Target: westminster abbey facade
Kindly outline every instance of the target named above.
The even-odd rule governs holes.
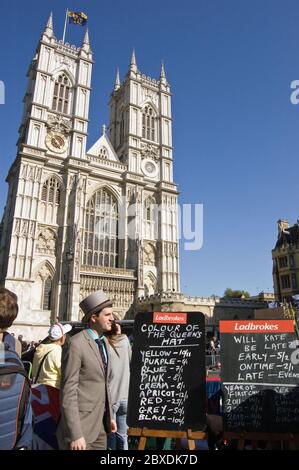
[[[173,180],[171,94],[162,64],[159,81],[139,72],[134,51],[123,83],[117,73],[110,99],[110,122],[96,142],[88,149],[87,144],[93,58],[87,30],[81,47],[76,47],[55,38],[51,14],[28,71],[28,85],[24,99],[24,110],[19,132],[16,157],[7,176],[8,194],[1,227],[0,275],[2,285],[18,294],[20,310],[17,322],[25,327],[44,326],[55,320],[81,320],[79,301],[94,290],[102,289],[113,299],[115,312],[121,318],[134,312],[134,305],[138,297],[165,292],[179,292],[179,268],[177,202],[178,192]]]

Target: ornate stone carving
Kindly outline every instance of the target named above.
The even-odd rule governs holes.
[[[75,174],[71,174],[69,177],[67,188],[69,191],[73,189],[74,189],[75,179],[76,181],[76,176]]]
[[[55,68],[62,66],[60,65],[65,65],[68,70],[74,75],[75,71],[76,65],[75,61],[66,56],[56,55],[55,56]]]
[[[16,219],[14,231],[14,235],[27,238],[34,238],[35,222],[33,221],[19,219]]]
[[[141,77],[141,82],[147,86],[159,87],[159,81],[156,80],[151,78],[152,77],[147,76],[144,74],[142,74]]]
[[[94,273],[100,275],[104,274],[107,275],[119,276],[133,279],[134,277],[134,270],[121,268],[103,267],[102,265],[101,267],[89,266],[81,265],[81,272],[86,273]]]
[[[36,250],[39,253],[54,255],[55,255],[56,241],[56,236],[55,232],[51,229],[47,228],[44,228],[40,233],[38,237],[37,243]]]
[[[158,107],[158,96],[156,92],[155,91],[148,88],[143,88],[142,91],[142,101],[151,100],[153,104],[157,107]]]
[[[30,220],[28,234],[29,238],[33,238],[35,234],[34,231],[35,233],[35,222],[31,221]]]
[[[20,231],[21,221],[20,219],[16,219],[15,225],[14,234],[18,236],[20,235]]]
[[[130,186],[128,189],[127,196],[127,200],[129,203],[129,205],[136,204],[141,204],[142,197],[142,193],[140,188],[136,185],[137,186]]]
[[[146,243],[144,247],[144,265],[147,265],[156,266],[156,251],[154,247],[151,243]]]
[[[47,264],[44,264],[39,271],[38,274],[42,279],[42,280],[46,280],[49,276],[50,277],[52,278],[52,276],[46,265]]]
[[[158,148],[150,144],[142,143],[141,144],[141,155],[142,159],[147,158],[151,158],[157,161],[159,160],[158,149]]]
[[[80,280],[80,300],[96,290],[104,290],[109,297],[113,302],[113,306],[119,317],[122,318],[130,307],[134,301],[135,285],[135,279],[126,279],[114,277],[109,278],[104,276],[87,275],[81,273]]]
[[[42,168],[39,166],[35,165],[25,164],[22,168],[21,177],[28,180],[33,181],[39,181],[41,177],[42,172]]]
[[[70,133],[71,131],[71,124],[70,120],[62,117],[63,116],[49,114],[47,124],[46,124],[49,130],[53,132],[59,132],[66,135]]]

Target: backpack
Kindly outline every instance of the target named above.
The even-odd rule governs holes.
[[[15,342],[14,338],[4,331],[3,335],[2,344],[0,342],[0,439],[0,450],[9,450],[20,447],[25,445],[30,447],[31,441],[31,422],[30,387],[30,383],[22,361],[14,350]]]

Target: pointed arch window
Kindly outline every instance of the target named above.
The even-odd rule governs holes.
[[[150,196],[145,200],[144,205],[143,216],[144,234],[144,238],[149,239],[155,239],[155,232],[156,212],[157,208],[156,206],[155,199],[151,196]]]
[[[144,287],[145,291],[145,295],[154,295],[157,290],[157,283],[156,278],[153,274],[152,272],[149,272],[146,277],[145,281],[145,285]]]
[[[39,206],[39,220],[52,224],[58,223],[58,217],[60,212],[59,207],[61,199],[61,186],[59,181],[55,177],[51,177],[44,182],[41,190],[41,194]]]
[[[49,276],[45,281],[44,283],[43,298],[43,310],[51,310],[51,305],[52,287],[52,280]]]
[[[59,183],[56,178],[52,177],[54,178],[50,178],[43,184],[42,191],[42,195],[41,197],[42,201],[46,202],[47,204],[50,203],[58,205],[60,204],[60,187]]]
[[[108,152],[106,148],[106,147],[103,146],[103,148],[102,146],[99,152],[99,157],[107,159],[108,157]]]
[[[71,83],[68,77],[63,73],[57,77],[54,85],[54,89],[52,105],[52,110],[67,114],[69,113],[69,109],[71,90]]]
[[[83,260],[83,264],[91,266],[96,266],[117,267],[118,261],[118,211],[117,200],[106,188],[100,188],[92,197],[87,204],[85,216]]]
[[[152,107],[148,105],[143,109],[142,116],[142,137],[148,140],[156,141],[155,120],[155,115],[154,111]]]

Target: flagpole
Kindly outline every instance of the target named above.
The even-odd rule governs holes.
[[[64,43],[65,39],[66,29],[67,24],[68,12],[68,8],[66,11],[65,20],[63,34],[62,42]]]

